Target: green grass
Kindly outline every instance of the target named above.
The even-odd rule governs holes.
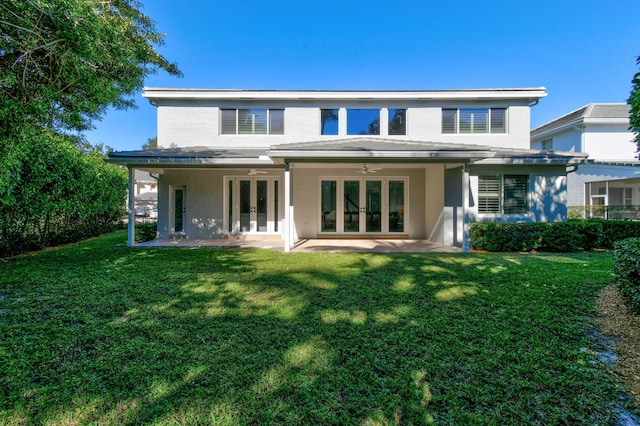
[[[599,344],[589,339],[597,291],[610,282],[613,262],[611,253],[555,255],[278,253],[266,250],[196,249],[128,249],[123,232],[68,247],[0,262],[0,424],[370,424],[612,424],[619,395],[612,378],[593,352]]]

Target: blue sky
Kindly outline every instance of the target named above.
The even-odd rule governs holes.
[[[156,22],[158,30],[166,33],[166,43],[157,49],[170,60],[177,62],[184,75],[181,79],[162,73],[149,77],[144,85],[151,87],[259,89],[404,90],[454,89],[545,86],[549,95],[532,109],[532,127],[591,102],[625,102],[629,94],[633,74],[638,71],[635,60],[640,54],[640,0],[594,1],[590,0],[484,1],[350,1],[258,1],[142,0],[143,12]],[[139,94],[137,110],[109,111],[93,131],[86,134],[89,141],[122,150],[140,149],[147,139],[157,136],[155,109]]]

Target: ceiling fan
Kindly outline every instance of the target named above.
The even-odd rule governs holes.
[[[363,167],[355,173],[366,174],[371,173],[375,173],[380,170],[382,170],[383,169],[379,167],[377,168],[371,167],[367,167],[367,165],[363,163]]]
[[[247,175],[250,176],[255,176],[259,174],[265,174],[269,173],[267,171],[263,171],[255,169],[249,169]]]

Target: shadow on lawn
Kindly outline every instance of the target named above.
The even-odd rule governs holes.
[[[573,330],[562,329],[566,313],[546,309],[542,315],[532,307],[544,290],[526,287],[525,269],[518,256],[283,254],[257,250],[157,249],[130,251],[119,246],[111,250],[79,248],[46,255],[61,269],[2,290],[11,313],[1,325],[10,332],[12,344],[5,346],[3,360],[18,360],[9,369],[13,377],[1,383],[8,401],[1,405],[0,419],[6,423],[195,424],[394,424],[468,421],[579,421],[578,414],[601,408],[605,396],[594,397],[591,389],[556,374],[567,366],[553,367],[554,359],[540,357],[540,353],[551,351],[550,357],[569,358],[574,365],[579,354],[559,353],[560,342],[579,338]],[[552,338],[542,342],[533,330],[543,331],[553,329]],[[559,288],[551,303],[573,296]],[[35,323],[27,318],[36,311],[46,322]]]

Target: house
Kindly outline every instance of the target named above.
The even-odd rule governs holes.
[[[135,170],[134,177],[134,194],[135,210],[136,216],[141,216],[153,219],[157,217],[158,182],[156,178],[147,171],[143,170]]]
[[[146,88],[143,96],[157,107],[158,145],[173,148],[144,151],[110,152],[108,161],[128,167],[132,183],[135,170],[144,170],[158,176],[158,238],[210,239],[239,235],[282,237],[287,252],[301,239],[332,238],[400,238],[425,240],[468,249],[468,223],[474,221],[566,221],[566,169],[585,161],[584,153],[530,150],[530,108],[546,95],[544,87],[504,89],[404,91],[205,90],[201,89]],[[133,231],[130,227],[129,244],[133,245]]]
[[[640,164],[637,160],[636,144],[633,142],[634,136],[629,129],[629,105],[622,103],[591,103],[533,129],[531,133],[531,149],[569,151],[589,154],[589,161],[567,176],[567,202],[569,207],[581,216],[594,216],[638,218],[636,205],[640,205]]]

